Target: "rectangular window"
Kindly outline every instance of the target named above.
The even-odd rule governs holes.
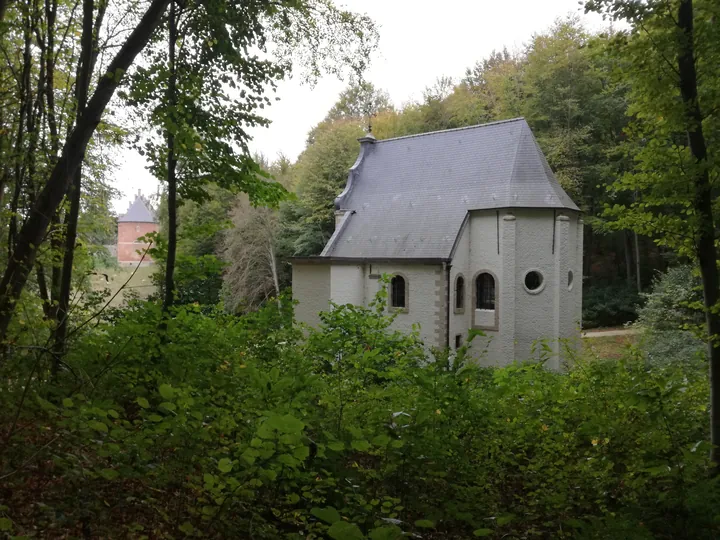
[[[462,345],[462,336],[461,334],[457,334],[455,337],[455,349],[459,349]]]

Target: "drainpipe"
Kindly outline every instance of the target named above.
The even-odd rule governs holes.
[[[450,339],[450,329],[449,325],[450,321],[450,275],[451,265],[443,261],[443,268],[445,272],[446,276],[446,315],[446,343],[449,350],[451,346]]]

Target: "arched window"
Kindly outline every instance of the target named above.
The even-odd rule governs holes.
[[[495,281],[492,275],[488,273],[480,273],[476,279],[476,309],[495,310]]]
[[[391,279],[390,286],[391,293],[390,306],[394,308],[400,308],[402,309],[407,307],[407,288],[405,278],[397,275]]]
[[[462,275],[458,275],[456,279],[455,286],[455,310],[463,310],[464,308],[465,287],[464,282],[464,278]]]

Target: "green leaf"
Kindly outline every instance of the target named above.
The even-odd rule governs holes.
[[[339,441],[335,441],[328,443],[327,447],[334,451],[339,452],[344,451],[345,447],[344,443]]]
[[[293,456],[298,459],[298,460],[303,461],[309,457],[309,448],[306,446],[300,446],[296,448],[295,448],[293,452]]]
[[[138,397],[136,400],[136,401],[140,407],[144,408],[148,408],[151,406],[150,405],[147,399],[143,397]]]
[[[356,450],[364,452],[370,449],[370,443],[366,440],[353,440],[351,444],[352,448]]]
[[[178,527],[179,530],[187,535],[191,535],[194,531],[195,530],[192,524],[188,522],[184,523]]]
[[[148,418],[150,421],[158,423],[162,421],[163,419],[163,417],[157,414],[151,414],[153,415],[149,415]]]
[[[159,406],[159,407],[169,411],[174,411],[176,410],[176,406],[174,403],[170,402],[162,402]]]
[[[274,427],[279,431],[290,434],[295,433],[301,433],[304,428],[304,423],[298,419],[293,416],[288,414],[281,417],[275,417]]]
[[[248,448],[241,455],[241,456],[249,465],[253,465],[255,463],[257,456],[258,452],[254,449]]]
[[[174,391],[172,387],[168,384],[162,384],[159,388],[159,392],[162,397],[166,400],[171,400],[174,396]]]
[[[113,469],[105,468],[100,473],[104,478],[108,480],[112,480],[118,477],[119,476],[119,472],[117,470]]]
[[[323,521],[331,525],[341,520],[341,517],[338,511],[334,507],[318,508],[316,507],[311,509],[310,513],[314,516]]]
[[[226,458],[223,458],[219,460],[218,464],[218,468],[221,472],[226,473],[230,472],[231,471],[233,467],[233,463],[230,459]]]
[[[205,485],[206,489],[210,489],[214,486],[215,482],[215,478],[212,474],[208,473],[204,473],[203,478]]]
[[[489,536],[493,533],[492,529],[484,528],[480,528],[482,529],[478,529],[473,532],[473,535],[477,537],[484,537]]]
[[[386,526],[372,529],[368,535],[371,540],[396,540],[403,536],[403,532],[399,527],[395,526]]]
[[[328,529],[327,535],[336,540],[362,540],[365,538],[363,534],[356,524],[342,521],[337,521]]]
[[[108,429],[107,425],[101,422],[94,420],[90,420],[87,424],[90,428],[95,430],[99,432],[107,433]]]
[[[388,445],[390,443],[391,439],[388,435],[384,434],[380,434],[373,438],[372,441],[373,445],[380,447],[384,447]]]
[[[425,519],[421,519],[423,520],[416,520],[415,522],[415,526],[422,528],[435,528],[435,524],[433,521]]]
[[[497,526],[501,526],[505,525],[509,523],[515,518],[515,514],[503,514],[505,515],[498,516],[496,520]]]
[[[69,408],[73,407],[74,405],[74,403],[72,399],[70,398],[64,398],[62,401],[64,407]]]
[[[298,461],[290,455],[288,454],[281,454],[277,459],[279,462],[287,466],[291,467],[295,467],[298,465]]]
[[[12,530],[13,526],[13,522],[9,518],[5,518],[3,517],[1,518],[0,519],[0,531],[8,531]]]

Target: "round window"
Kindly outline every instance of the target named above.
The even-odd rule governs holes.
[[[533,292],[539,292],[540,289],[543,283],[543,277],[541,273],[535,270],[530,270],[525,276],[524,284],[528,291]]]
[[[568,271],[568,289],[571,289],[573,284],[574,276],[572,270]]]

